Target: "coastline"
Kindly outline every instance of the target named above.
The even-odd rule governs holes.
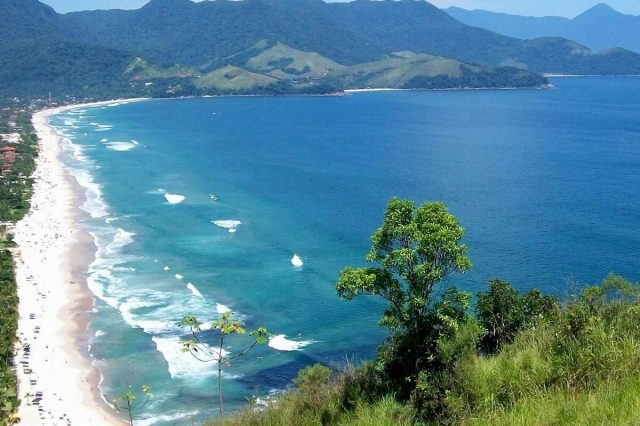
[[[93,296],[88,288],[84,274],[93,260],[96,248],[92,237],[77,226],[84,213],[78,208],[84,200],[84,195],[74,178],[69,174],[60,158],[62,139],[48,123],[49,116],[71,109],[98,106],[106,104],[135,102],[143,99],[123,99],[65,106],[41,111],[33,115],[33,124],[38,136],[40,147],[29,214],[15,226],[14,239],[18,246],[16,253],[16,278],[19,302],[18,340],[15,360],[20,401],[19,415],[23,424],[31,425],[44,424],[113,425],[121,424],[125,421],[106,403],[99,390],[100,373],[94,365],[88,351],[89,338],[87,330],[93,305]]]

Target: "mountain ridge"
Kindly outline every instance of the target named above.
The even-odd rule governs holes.
[[[547,81],[536,73],[605,74],[640,73],[640,55],[622,50],[595,52],[577,43],[562,38],[518,39],[465,25],[427,2],[379,2],[360,0],[350,3],[326,3],[320,0],[261,0],[192,2],[188,0],[153,0],[139,9],[78,12],[59,14],[36,0],[0,0],[7,13],[0,15],[0,30],[15,35],[0,46],[9,58],[30,65],[13,67],[28,71],[20,75],[4,69],[4,78],[21,80],[25,84],[6,87],[28,87],[29,79],[33,79],[34,94],[41,96],[48,83],[76,79],[61,84],[76,95],[102,92],[89,76],[104,78],[106,86],[139,96],[182,96],[202,94],[248,94],[255,90],[262,94],[335,92],[347,88],[387,87],[400,88],[534,87],[544,85]],[[20,54],[21,50],[34,52],[33,58],[40,58],[44,67]],[[76,62],[82,64],[83,75],[77,76]],[[51,49],[54,43],[66,43],[65,48]],[[10,96],[7,90],[0,90],[0,96]],[[85,56],[96,61],[79,61]],[[410,52],[400,56],[393,52]],[[113,62],[105,61],[111,54]],[[47,77],[47,67],[53,69]]]
[[[601,50],[616,47],[620,47],[636,52],[640,52],[640,16],[622,14],[606,3],[599,3],[572,19],[561,17],[533,17],[491,12],[484,10],[470,10],[454,7],[444,9],[450,16],[467,24],[513,37],[527,39],[548,36],[564,37],[576,41],[596,50]]]

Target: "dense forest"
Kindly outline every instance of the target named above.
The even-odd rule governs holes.
[[[548,83],[541,73],[628,75],[640,73],[640,54],[621,49],[610,49],[598,52],[564,38],[516,39],[463,24],[427,2],[390,2],[362,1],[347,3],[327,3],[317,0],[261,0],[192,2],[188,0],[153,0],[140,9],[80,12],[61,15],[37,0],[0,0],[0,54],[5,60],[0,69],[0,102],[15,98],[42,99],[51,98],[62,103],[123,97],[171,97],[209,95],[228,95],[327,94],[355,88],[413,88],[422,89],[539,87]],[[410,79],[404,73],[408,62],[396,61],[397,55],[428,55],[457,63],[458,67],[433,67],[433,63],[413,61],[409,68]],[[240,77],[221,78],[230,65],[242,71]],[[264,64],[265,51],[271,60]]]

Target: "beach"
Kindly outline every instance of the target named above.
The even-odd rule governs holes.
[[[62,139],[48,123],[49,116],[78,105],[46,110],[34,114],[33,122],[40,144],[30,213],[15,226],[14,239],[18,246],[16,253],[16,276],[19,300],[19,319],[16,364],[21,403],[19,413],[22,423],[28,425],[105,425],[120,424],[124,421],[104,400],[99,389],[100,374],[89,356],[87,329],[93,307],[93,298],[83,276],[95,253],[95,246],[90,235],[77,227],[81,213],[78,207],[84,198],[75,182],[65,169],[60,157]]]

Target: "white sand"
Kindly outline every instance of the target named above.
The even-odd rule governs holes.
[[[19,392],[22,402],[18,411],[24,425],[106,425],[123,424],[121,419],[102,398],[98,389],[99,373],[92,365],[87,350],[86,332],[93,299],[82,276],[91,260],[95,249],[90,238],[76,227],[79,197],[74,191],[74,184],[59,158],[61,139],[48,124],[48,117],[66,108],[59,108],[36,113],[32,120],[40,140],[41,149],[38,159],[30,213],[15,226],[15,240],[18,244],[16,277],[18,285],[19,315],[17,357]]]

